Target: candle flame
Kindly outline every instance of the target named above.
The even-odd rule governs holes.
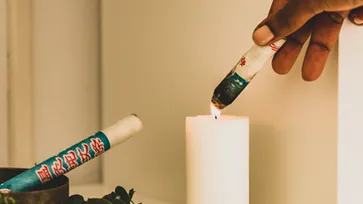
[[[213,103],[210,104],[210,109],[212,117],[216,119],[218,119],[220,117],[221,113],[221,112],[218,108],[213,105]]]

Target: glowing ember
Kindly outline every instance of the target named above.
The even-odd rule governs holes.
[[[212,117],[216,119],[218,119],[220,117],[221,113],[221,111],[214,106],[212,102],[210,105],[210,109]]]

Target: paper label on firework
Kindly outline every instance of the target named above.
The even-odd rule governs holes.
[[[17,192],[31,190],[31,188],[38,185],[49,181],[66,173],[88,161],[100,155],[104,152],[110,149],[110,142],[106,136],[103,132],[99,132],[74,145],[54,156],[28,170],[9,180],[0,185],[0,191],[4,192],[8,192],[8,188],[10,191]]]
[[[286,41],[283,39],[281,40],[276,42],[268,45],[269,46],[261,46],[255,45],[247,51],[235,66],[233,70],[242,78],[247,81],[251,81],[254,76],[262,69],[267,60],[269,60],[282,46]]]

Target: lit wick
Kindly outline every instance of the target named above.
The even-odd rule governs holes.
[[[214,103],[212,103],[211,102],[210,107],[211,114],[214,119],[218,119],[220,117],[221,111],[222,110],[220,110],[216,107],[212,104]]]

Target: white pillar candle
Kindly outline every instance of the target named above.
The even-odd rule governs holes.
[[[222,116],[215,120],[211,115],[206,116],[186,117],[186,155],[187,177],[187,204],[219,204],[223,203],[244,204],[249,204],[249,120],[247,117],[227,116]]]

